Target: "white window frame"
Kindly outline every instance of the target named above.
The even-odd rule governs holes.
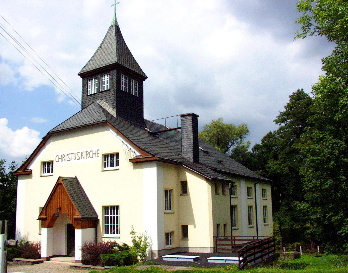
[[[115,170],[119,169],[119,153],[111,153],[109,154],[104,154],[103,157],[103,170]]]
[[[254,217],[253,213],[254,215],[253,209],[254,211],[253,206],[248,206],[248,216],[247,214],[248,218],[247,216],[248,226],[251,227],[252,227],[254,223]]]
[[[103,206],[103,236],[106,237],[119,237],[120,235],[120,208],[117,204],[113,206]]]
[[[139,96],[139,85],[137,80],[131,79],[131,94],[137,96]]]
[[[173,210],[173,190],[171,189],[165,189],[164,192],[164,211],[167,212],[172,212]]]
[[[88,88],[87,95],[90,95],[95,94],[99,92],[99,80],[96,78],[91,78],[93,79],[88,79]]]
[[[263,206],[263,222],[266,226],[268,223],[268,210],[267,206]]]
[[[172,231],[170,232],[165,232],[165,243],[166,247],[172,247],[173,245],[174,232]]]
[[[105,91],[110,89],[110,76],[109,74],[105,74],[101,76],[101,91]]]
[[[41,165],[42,165],[42,176],[49,176],[53,175],[53,161],[43,161]]]
[[[128,92],[128,76],[127,76],[123,74],[121,74],[121,90],[127,92]]]
[[[232,205],[231,208],[231,221],[232,229],[236,229],[238,225],[238,214],[237,205]]]

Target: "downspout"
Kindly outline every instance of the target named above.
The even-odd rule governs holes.
[[[230,212],[230,227],[231,241],[232,239],[233,233],[232,235],[233,228],[232,223],[233,219],[232,215],[233,217],[232,212],[232,187],[234,184],[234,182],[233,182],[229,184],[229,196]]]
[[[256,187],[258,183],[257,181],[255,184],[254,182],[254,191],[255,207],[255,212],[256,222],[255,220],[256,224],[256,234],[258,240],[259,234],[258,219],[258,215],[257,200],[257,194],[256,189],[257,189]]]

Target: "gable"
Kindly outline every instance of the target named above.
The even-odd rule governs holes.
[[[80,183],[76,177],[65,178],[63,177],[59,177],[38,218],[41,222],[41,226],[44,228],[50,228],[54,226],[55,222],[60,215],[61,214],[67,214],[75,229],[95,227],[97,224],[98,216]]]

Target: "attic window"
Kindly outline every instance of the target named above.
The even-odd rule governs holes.
[[[133,79],[131,79],[131,94],[137,96],[139,96],[138,89],[138,81],[137,81]]]
[[[109,90],[110,88],[110,83],[109,78],[110,78],[109,74],[105,74],[101,76],[101,91]]]
[[[122,74],[121,77],[121,90],[127,92],[128,92],[128,78],[127,76]]]
[[[91,95],[99,92],[99,80],[96,78],[92,78],[94,79],[89,79],[88,82],[88,90],[87,95]]]

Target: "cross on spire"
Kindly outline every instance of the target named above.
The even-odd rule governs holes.
[[[116,12],[116,8],[117,4],[121,3],[120,2],[116,0],[114,0],[114,4],[110,5],[114,7],[114,12],[113,25],[118,25]]]

